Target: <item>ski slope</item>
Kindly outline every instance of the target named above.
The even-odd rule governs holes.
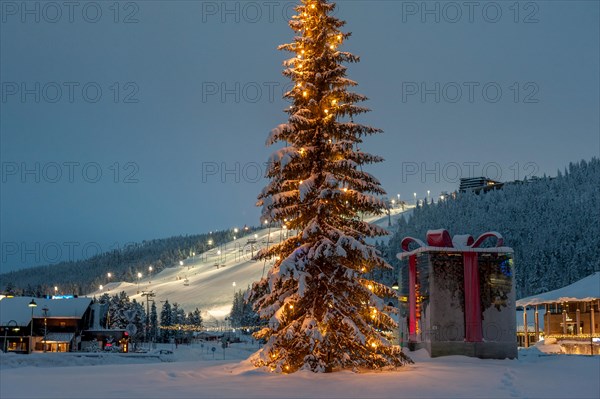
[[[105,293],[113,295],[123,291],[131,298],[143,303],[147,299],[140,294],[145,291],[152,291],[155,295],[154,299],[160,312],[160,302],[167,300],[171,303],[177,302],[186,312],[193,311],[196,307],[200,309],[207,325],[223,320],[231,311],[234,291],[245,289],[266,275],[273,262],[253,261],[252,256],[257,250],[278,242],[285,237],[286,229],[272,227],[259,230],[254,233],[226,243],[203,253],[197,254],[161,271],[160,273],[148,276],[148,270],[139,270],[143,275],[139,282],[112,282],[104,286],[102,291],[98,290],[88,295],[97,297]],[[387,229],[390,219],[393,224],[398,217],[413,211],[409,205],[403,213],[400,209],[391,209],[390,218],[386,215],[364,219]],[[384,241],[391,236],[377,238]]]

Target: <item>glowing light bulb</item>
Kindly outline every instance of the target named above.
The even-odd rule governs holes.
[[[292,309],[290,310],[294,309],[294,305],[291,305],[290,303],[289,308],[290,309]]]
[[[303,184],[303,180],[300,180],[299,184],[302,185]]]
[[[377,346],[375,342],[372,342],[371,345],[371,347],[376,348],[376,346]]]
[[[315,9],[316,6],[313,4],[311,4],[311,9]]]
[[[331,102],[332,105],[336,105],[337,104],[337,100],[335,99],[334,98]]]
[[[347,192],[348,190],[347,186],[346,188],[345,186],[343,189],[344,192]]]
[[[340,33],[337,37],[337,38],[340,42],[342,40],[342,36]]]
[[[308,92],[307,91],[303,91],[302,95],[303,93],[303,97],[307,97],[308,96]]]
[[[330,50],[331,48],[332,50],[336,48],[335,47],[332,43],[330,46]]]
[[[373,288],[373,285],[370,284],[366,287],[370,290],[373,290],[374,286]]]
[[[298,57],[296,58],[301,59],[302,57],[302,55],[300,54],[296,56]]]
[[[330,112],[328,111],[330,110],[326,109],[324,110],[325,114],[328,114]]]

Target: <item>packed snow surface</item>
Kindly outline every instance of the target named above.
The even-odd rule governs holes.
[[[147,271],[141,270],[143,276],[139,282],[111,282],[103,286],[103,290],[91,293],[90,296],[99,296],[107,291],[111,296],[124,290],[131,299],[135,299],[139,302],[145,302],[145,298],[140,295],[144,291],[153,291],[156,295],[155,302],[167,300],[171,303],[177,302],[186,312],[192,311],[197,307],[201,310],[207,326],[215,325],[216,320],[223,320],[231,311],[234,290],[244,290],[267,274],[273,262],[253,261],[252,256],[258,250],[278,242],[285,237],[286,231],[277,227],[265,228],[184,260],[178,265],[164,269],[159,274],[147,275]],[[398,208],[392,209],[388,218],[387,214],[364,219],[387,229],[389,222],[394,223],[403,213],[412,212],[412,205],[403,212]],[[379,241],[389,239],[390,235],[379,238]]]
[[[290,375],[279,375],[260,368],[254,368],[247,359],[249,354],[258,349],[257,345],[249,343],[234,344],[224,352],[220,345],[206,344],[179,345],[163,345],[163,349],[173,350],[174,354],[158,354],[158,350],[144,354],[107,354],[43,353],[28,355],[0,354],[0,397],[4,399],[19,398],[291,398],[547,398],[600,398],[600,357],[544,354],[534,347],[519,351],[519,360],[485,360],[460,356],[453,356],[430,359],[424,350],[408,353],[416,363],[394,371],[354,373],[350,371],[322,374],[301,371]]]

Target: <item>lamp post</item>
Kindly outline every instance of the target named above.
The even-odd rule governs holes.
[[[5,326],[4,346],[4,350],[5,354],[8,350],[7,337],[8,328],[9,329],[11,325],[11,323],[14,323],[14,327],[13,330],[16,331],[17,331],[18,327],[18,325],[16,321],[14,320],[9,320],[6,327]]]
[[[138,272],[137,275],[137,294],[139,294],[140,293],[139,288],[140,278],[142,277],[142,273],[140,272]]]
[[[29,345],[28,352],[30,353],[32,352],[33,332],[33,312],[35,307],[37,307],[37,304],[33,298],[32,298],[31,302],[27,305],[31,308],[31,323],[30,332]]]
[[[49,309],[48,310],[47,306],[43,306],[45,307],[41,309],[44,313],[44,333],[43,350],[44,352],[48,351],[46,350],[47,334],[47,313]]]
[[[149,284],[151,284],[151,273],[152,275],[153,267],[151,266],[148,267],[149,275]],[[195,253],[194,254],[195,256]]]
[[[415,203],[415,207],[417,204],[417,193],[415,192],[413,194]]]
[[[54,286],[54,295],[58,295],[58,287],[56,286]]]

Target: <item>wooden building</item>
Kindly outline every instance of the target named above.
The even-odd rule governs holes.
[[[92,299],[86,298],[52,299],[25,297],[6,297],[0,300],[0,337],[3,351],[29,353],[33,351],[62,352],[78,350],[81,340],[81,334],[90,324]]]
[[[520,332],[522,344],[526,347],[538,341],[543,337],[545,341],[558,342],[565,347],[566,352],[570,352],[569,345],[575,345],[578,341],[590,346],[590,351],[594,354],[600,354],[600,271],[563,288],[521,299],[516,302],[517,307],[523,311],[523,328]],[[533,312],[533,320],[528,320]]]

